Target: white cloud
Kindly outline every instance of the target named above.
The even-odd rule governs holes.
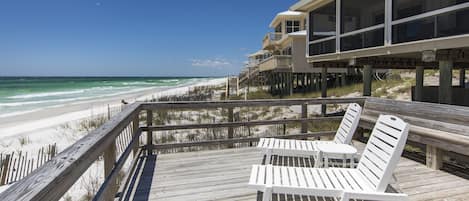
[[[192,64],[191,64],[192,66],[203,67],[221,68],[222,67],[232,66],[232,63],[228,61],[225,59],[220,58],[217,58],[213,59],[193,59],[191,60]]]

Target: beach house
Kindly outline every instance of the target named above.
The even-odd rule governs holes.
[[[269,87],[269,92],[274,95],[288,95],[298,92],[307,92],[321,89],[321,73],[324,73],[324,77],[327,83],[323,85],[334,86],[339,86],[347,84],[347,79],[352,80],[346,75],[354,75],[353,70],[340,68],[329,68],[327,72],[323,72],[319,69],[312,68],[311,64],[307,62],[305,55],[306,38],[307,16],[305,12],[289,11],[285,11],[279,13],[274,17],[269,26],[273,30],[264,36],[262,43],[262,50],[249,56],[250,71],[247,66],[243,72],[251,71],[257,74],[251,78],[261,78],[266,81],[263,83]]]
[[[469,28],[469,2],[461,0],[346,0],[302,0],[291,6],[290,10],[297,12],[307,12],[307,34],[306,57],[308,62],[315,68],[363,68],[364,90],[363,95],[367,96],[371,95],[371,86],[372,72],[378,69],[415,69],[417,82],[413,94],[413,100],[464,105],[469,105],[466,96],[469,92],[465,87],[465,70],[468,66]],[[439,69],[440,77],[439,87],[423,87],[424,69]],[[459,86],[452,86],[453,69],[460,69],[460,75]]]

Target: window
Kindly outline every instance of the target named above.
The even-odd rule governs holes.
[[[468,34],[469,32],[469,9],[466,9],[458,11],[444,14],[437,16],[437,37],[441,37],[457,35],[462,34]]]
[[[336,48],[335,39],[331,39],[331,40],[310,44],[309,45],[309,55],[311,56],[335,52]]]
[[[342,37],[341,40],[341,51],[345,51],[357,49],[373,47],[380,46],[384,45],[384,28],[380,28],[374,30],[360,33],[349,36]]]
[[[344,33],[349,32],[384,23],[384,14],[385,0],[341,0],[341,32]]]
[[[300,21],[295,20],[291,21],[293,20],[287,20],[286,23],[286,33],[290,33],[300,31]]]
[[[469,0],[394,0],[393,3],[393,20],[401,19],[404,18],[439,9],[450,6],[467,2],[469,2]]]
[[[336,28],[336,5],[335,1],[334,1],[322,7],[317,9],[310,12],[309,19],[309,41],[312,41],[333,36],[335,36]]]
[[[469,21],[466,19],[469,19],[469,9],[467,8],[424,18],[414,20],[407,22],[397,24],[392,26],[393,37],[392,41],[394,44],[399,43],[421,40],[465,34],[469,34]]]

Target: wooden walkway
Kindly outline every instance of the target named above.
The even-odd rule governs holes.
[[[158,155],[142,160],[132,186],[132,195],[123,200],[136,200],[140,201],[153,200],[184,201],[223,200],[256,200],[257,192],[247,187],[251,165],[261,163],[260,152],[254,148],[243,148],[239,149],[230,149]],[[469,181],[442,171],[432,170],[421,164],[403,157],[394,173],[396,181],[392,186],[396,189],[409,195],[411,200],[443,200],[447,201],[468,200],[469,188]],[[363,148],[364,144],[356,143],[359,148]]]

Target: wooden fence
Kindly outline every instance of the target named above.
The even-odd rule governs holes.
[[[15,152],[11,152],[11,154],[0,154],[0,185],[10,184],[14,182],[18,181],[25,177],[33,171],[41,166],[53,158],[57,153],[57,148],[56,144],[52,144],[41,148],[38,150],[37,154],[26,152],[21,151]]]

